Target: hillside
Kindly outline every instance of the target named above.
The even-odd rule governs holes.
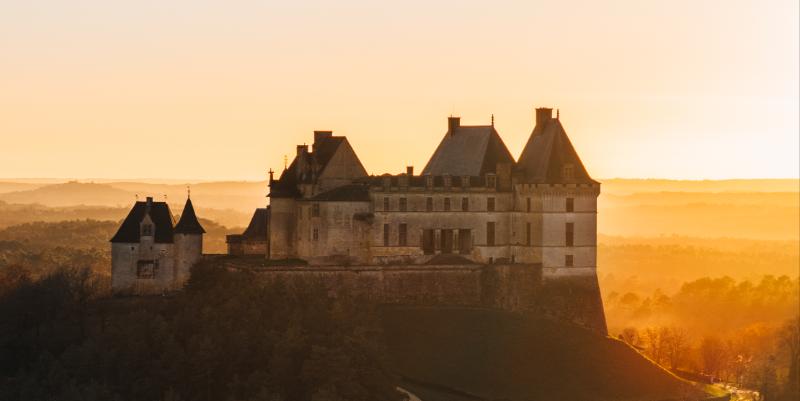
[[[460,308],[407,308],[391,307],[384,310],[383,319],[390,359],[395,371],[408,379],[404,386],[427,401],[466,400],[650,400],[702,399],[710,397],[695,386],[679,379],[653,364],[624,343],[577,328],[538,318],[526,318],[496,311]]]

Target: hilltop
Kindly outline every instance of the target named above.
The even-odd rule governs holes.
[[[540,318],[522,316],[484,309],[391,307],[384,310],[383,319],[388,351],[392,366],[406,381],[403,385],[426,401],[467,400],[697,400],[713,397],[696,385],[678,378],[654,364],[624,343],[574,326]]]

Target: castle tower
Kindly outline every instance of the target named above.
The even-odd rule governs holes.
[[[199,261],[202,255],[202,241],[205,231],[198,220],[192,204],[191,199],[187,196],[187,200],[178,222],[174,229],[175,258],[174,269],[174,288],[179,289],[185,284],[190,275],[190,271],[192,266]]]
[[[553,118],[551,108],[536,108],[536,125],[517,163],[516,197],[517,210],[515,231],[518,235],[518,242],[524,246],[522,261],[542,262],[545,274],[596,275],[597,211],[597,198],[600,192],[600,184],[589,176],[558,117]]]

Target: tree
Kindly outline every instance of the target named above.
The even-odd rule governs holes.
[[[664,333],[665,356],[671,370],[672,369],[678,369],[686,357],[689,346],[688,334],[685,329],[674,326],[667,329]]]
[[[705,336],[702,341],[699,348],[702,365],[704,373],[718,378],[724,366],[726,359],[725,345],[719,338],[712,336]]]

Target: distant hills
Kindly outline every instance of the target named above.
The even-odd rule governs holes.
[[[652,179],[602,179],[602,193],[599,199],[598,232],[618,236],[642,236],[681,235],[697,237],[716,237],[749,238],[764,240],[800,239],[800,182],[796,179],[755,179],[695,181]],[[116,208],[127,212],[134,200],[152,196],[158,200],[168,199],[174,213],[179,213],[187,194],[186,184],[169,181],[150,182],[126,180],[104,180],[100,182],[82,182],[72,181],[55,183],[40,179],[35,181],[12,180],[0,182],[0,200],[10,205],[37,205],[54,208],[72,208],[80,206],[84,208],[79,214],[88,214],[86,207]],[[191,184],[191,194],[199,214],[229,227],[246,225],[255,208],[267,205],[268,184],[264,181],[221,181],[217,182],[200,182]],[[8,225],[0,219],[0,226]]]

